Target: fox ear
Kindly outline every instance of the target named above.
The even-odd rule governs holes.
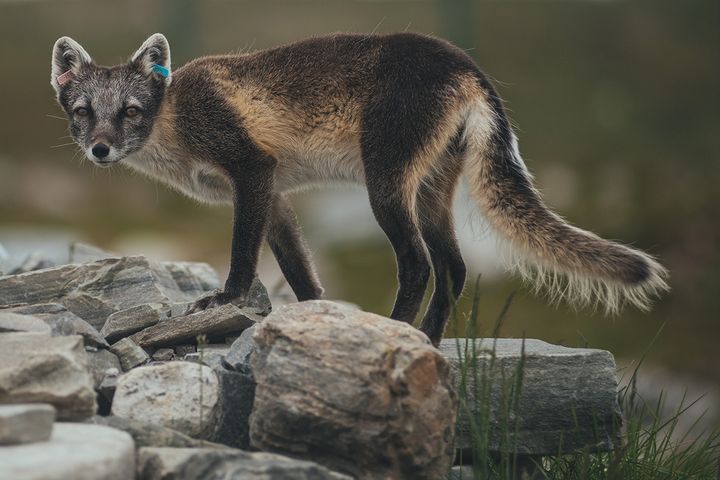
[[[171,79],[170,75],[171,63],[170,49],[168,41],[163,34],[155,33],[149,37],[133,55],[130,62],[142,70],[148,75],[152,75],[159,80],[163,81],[167,86]]]
[[[61,37],[55,43],[53,48],[51,64],[51,84],[58,92],[63,85],[72,79],[78,72],[83,65],[92,63],[91,57],[81,45],[69,37]]]

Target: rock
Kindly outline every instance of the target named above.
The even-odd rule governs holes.
[[[0,405],[0,446],[5,445],[13,445],[37,442],[43,442],[49,439],[52,432],[55,415],[55,410],[50,404],[18,404],[14,405]]]
[[[143,347],[161,347],[181,344],[190,341],[195,341],[199,335],[205,335],[211,338],[233,332],[240,332],[262,319],[255,314],[230,304],[180,317],[174,317],[147,328],[131,336],[136,343]]]
[[[475,345],[476,363],[466,360],[469,386],[466,390],[466,405],[475,405],[474,391],[486,391],[486,397],[478,402],[488,407],[489,450],[499,452],[504,444],[501,435],[510,430],[510,442],[518,453],[528,455],[556,455],[586,448],[595,451],[610,451],[615,444],[621,419],[617,399],[617,379],[614,358],[609,352],[600,350],[562,347],[531,339],[524,340],[524,359],[523,354],[523,339],[477,339]],[[441,342],[440,350],[453,366],[455,381],[459,383],[462,377],[458,364],[458,342],[465,358],[472,359],[472,340],[446,339]],[[458,417],[456,448],[465,449],[470,447],[470,427],[467,410],[461,409]],[[522,357],[522,383],[519,397],[512,399],[502,391],[516,380]],[[514,399],[519,407],[512,414],[512,426],[507,426],[508,414],[503,412]],[[477,389],[472,385],[473,369],[483,382],[483,387]]]
[[[129,335],[156,324],[161,320],[169,316],[169,309],[162,304],[157,303],[140,305],[119,311],[112,314],[108,317],[100,333],[108,342],[114,342]]]
[[[52,259],[47,256],[44,252],[33,252],[18,266],[8,273],[11,275],[15,275],[32,271],[49,268],[55,266],[55,264]]]
[[[145,350],[139,346],[130,338],[125,338],[111,345],[110,351],[116,355],[119,359],[121,367],[123,371],[128,371],[138,366],[146,363],[151,359]]]
[[[0,404],[36,402],[51,403],[57,410],[57,417],[62,420],[80,420],[92,416],[96,408],[92,377],[88,371],[86,354],[81,336],[53,337],[36,333],[8,333],[0,335]]]
[[[184,356],[184,360],[204,364],[216,370],[224,370],[223,361],[231,346],[224,344],[208,344],[206,345],[199,345],[197,348],[197,352],[187,354]]]
[[[178,345],[174,347],[175,356],[181,358],[183,358],[189,354],[197,352],[196,351],[196,346],[187,344],[188,345]]]
[[[450,376],[450,366],[422,333],[407,324],[325,301],[310,301],[282,306],[258,326],[254,337],[257,349],[252,358],[253,372],[257,383],[250,428],[251,445],[256,448],[305,458],[361,479],[389,478],[437,479],[446,476],[452,462],[456,398]]]
[[[72,242],[69,247],[69,263],[87,263],[111,257],[116,256],[97,247],[80,242]]]
[[[333,472],[319,465],[306,461],[295,460],[277,455],[259,452],[253,453],[230,449],[140,448],[138,455],[138,480],[194,480],[203,478],[242,480],[350,480],[350,477]]]
[[[38,318],[28,315],[22,315],[0,309],[0,333],[13,332],[28,332],[43,333],[47,335],[51,334],[51,327]]]
[[[197,438],[209,439],[217,427],[219,403],[219,383],[216,374],[207,366],[180,361],[145,366],[134,369],[119,378],[112,407],[112,414],[120,417],[138,420],[149,423],[157,423]]]
[[[251,355],[255,349],[255,345],[253,336],[257,327],[251,326],[242,333],[238,339],[233,342],[228,353],[225,356],[223,361],[225,368],[249,375],[252,375],[252,370],[250,362]]]
[[[219,448],[226,448],[225,446],[216,444],[203,440],[198,440],[170,428],[161,425],[130,419],[113,416],[95,416],[89,421],[95,424],[103,425],[127,432],[133,437],[137,448],[144,447],[165,447],[188,448],[210,447]]]
[[[220,368],[215,370],[220,382],[220,398],[218,426],[211,438],[213,441],[237,448],[248,449],[250,445],[249,436],[249,421],[253,406],[256,386],[254,380],[251,376],[236,372],[228,371]]]
[[[156,361],[168,361],[173,360],[175,356],[175,351],[171,348],[161,348],[153,352],[152,359]]]
[[[106,414],[110,412],[120,373],[119,371],[111,369],[104,377],[97,389],[104,401],[106,409]]]
[[[108,348],[108,344],[98,331],[88,323],[73,313],[67,310],[64,305],[55,303],[43,304],[25,305],[9,308],[1,311],[33,316],[42,320],[51,327],[51,335],[57,336],[81,335],[84,339],[85,345],[103,348]]]
[[[162,265],[168,270],[180,289],[185,292],[191,292],[201,294],[221,287],[220,282],[216,272],[207,263],[187,262],[162,262]]]
[[[60,303],[97,329],[102,329],[107,317],[113,313],[143,304],[158,303],[166,304],[191,302],[204,293],[204,287],[208,282],[208,267],[197,267],[193,270],[183,263],[184,267],[177,269],[170,263],[159,264],[141,256],[107,258],[89,263],[65,265],[16,275],[0,277],[0,305],[50,303]],[[200,268],[204,271],[202,280],[190,282],[190,274]],[[180,286],[175,279],[180,277],[178,271],[189,277],[182,279]]]
[[[475,476],[473,467],[466,465],[456,465],[451,468],[446,480],[474,480]]]
[[[88,351],[86,350],[88,358],[88,368],[93,377],[94,388],[98,389],[101,383],[108,373],[108,370],[115,371],[119,371],[121,368],[121,364],[117,355],[107,350],[98,350],[94,352]]]
[[[55,423],[50,441],[37,443],[0,448],[1,478],[24,480],[133,480],[135,476],[135,451],[132,439],[127,433],[104,426],[72,423]]]

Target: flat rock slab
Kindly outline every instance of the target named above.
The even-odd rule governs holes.
[[[50,403],[57,409],[58,418],[64,420],[81,420],[93,416],[96,406],[93,379],[87,367],[87,358],[81,336],[51,337],[44,334],[34,333],[0,333],[0,404],[19,403]]]
[[[55,415],[55,410],[50,404],[18,404],[16,405],[0,405],[0,446],[5,445],[13,445],[45,441],[49,439],[52,432]]]
[[[51,303],[60,303],[97,329],[101,329],[110,314],[138,305],[152,303],[173,303],[193,301],[209,289],[220,287],[216,275],[213,282],[210,267],[200,266],[191,267],[186,261],[179,264],[153,262],[141,256],[107,258],[87,263],[66,265],[34,271],[23,274],[0,277],[0,305]],[[202,269],[202,278],[192,277]]]
[[[0,317],[4,311],[18,314],[25,315],[40,319],[50,327],[52,336],[82,335],[85,345],[102,348],[108,348],[108,344],[101,334],[93,326],[70,311],[66,309],[64,305],[56,303],[49,303],[45,304],[26,305],[0,310]]]
[[[617,385],[616,366],[612,354],[603,350],[563,347],[532,339],[479,339],[475,341],[473,362],[473,343],[464,339],[446,339],[441,342],[440,350],[453,366],[454,376],[460,394],[465,394],[466,405],[485,415],[491,451],[499,452],[503,447],[503,432],[510,432],[510,444],[520,453],[536,455],[555,455],[586,448],[596,451],[611,451],[617,440],[621,416],[617,400]],[[471,447],[468,409],[461,407],[458,418],[456,448],[464,449]],[[509,387],[518,382],[520,367],[522,372],[519,396],[508,394]],[[502,413],[516,400],[518,406],[510,416]],[[461,352],[460,357],[466,359],[462,369],[458,357],[458,345]],[[478,385],[473,384],[473,377],[478,377]],[[463,377],[467,387],[460,387]]]
[[[134,334],[130,338],[139,345],[143,347],[162,347],[176,345],[186,342],[195,342],[198,336],[203,335],[210,337],[222,336],[231,333],[239,333],[263,319],[251,311],[228,304],[219,307],[184,316],[168,319]]]
[[[23,315],[9,311],[4,310],[0,310],[0,333],[17,332],[31,332],[51,334],[51,327],[40,319],[36,317],[28,315]]]
[[[349,480],[352,478],[329,470],[312,462],[296,460],[278,455],[259,452],[253,453],[230,449],[143,448],[139,449],[138,467],[138,480],[193,480],[209,478],[218,479],[247,480]]]
[[[332,469],[364,479],[391,478],[437,479],[447,475],[454,452],[452,447],[456,405],[456,399],[450,377],[450,366],[423,334],[409,325],[328,301],[310,301],[286,305],[269,315],[257,328],[254,338],[257,348],[252,357],[253,371],[257,385],[250,423],[251,446],[314,461]]]
[[[217,426],[219,411],[219,381],[212,369],[204,365],[188,362],[178,361],[161,364],[149,365],[136,368],[121,376],[117,384],[112,407],[112,414],[124,418],[159,424],[196,438],[211,438]]]
[[[135,450],[133,440],[127,433],[107,427],[95,425],[68,423],[56,423],[50,441],[0,448],[0,477],[15,480],[135,480]]]
[[[140,305],[116,312],[109,316],[100,333],[108,342],[114,342],[139,331],[156,324],[161,320],[168,318],[170,313],[170,308],[162,304],[155,303]]]

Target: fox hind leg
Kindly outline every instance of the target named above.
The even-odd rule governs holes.
[[[387,165],[377,169],[372,163],[366,162],[366,177],[369,199],[375,218],[391,243],[395,253],[399,286],[391,316],[391,318],[412,324],[420,308],[430,275],[430,266],[414,211],[414,199],[417,191],[412,181],[411,174],[408,168],[388,168]]]
[[[462,160],[461,153],[454,144],[441,160],[437,168],[426,177],[418,192],[417,213],[423,239],[428,249],[432,263],[434,275],[434,290],[420,328],[430,339],[436,347],[441,340],[454,302],[461,295],[466,275],[466,269],[455,235],[452,211],[452,203],[459,177],[462,171]]]

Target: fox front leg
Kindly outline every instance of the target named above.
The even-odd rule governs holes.
[[[230,270],[224,289],[211,292],[201,297],[185,313],[192,313],[230,303],[240,306],[245,305],[256,271],[261,244],[265,236],[273,198],[273,173],[274,161],[267,157],[258,159],[242,171],[230,170],[234,192],[233,201],[233,228]]]

